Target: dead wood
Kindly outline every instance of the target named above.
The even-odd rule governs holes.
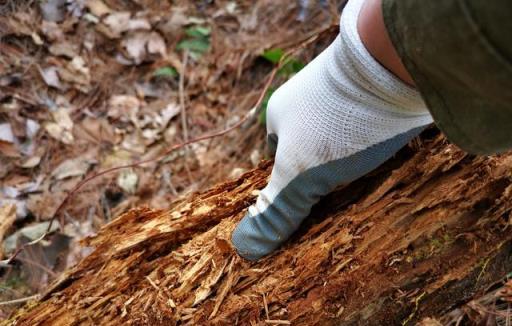
[[[222,184],[205,192],[189,196],[173,204],[169,211],[157,211],[140,207],[118,217],[85,243],[96,248],[93,253],[59,279],[40,300],[25,307],[5,324],[28,325],[210,325],[257,325],[280,324],[303,325],[350,325],[354,324],[397,325],[417,322],[425,317],[436,317],[470,300],[512,270],[512,235],[510,231],[512,200],[512,154],[489,157],[473,157],[465,154],[439,136],[429,135],[421,144],[404,150],[374,173],[330,195],[319,204],[298,234],[274,255],[255,263],[244,261],[233,252],[229,241],[231,232],[266,181],[272,165],[268,161],[234,181]]]

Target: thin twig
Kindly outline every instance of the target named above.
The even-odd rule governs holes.
[[[72,196],[86,184],[90,181],[103,175],[124,169],[137,167],[147,163],[158,162],[165,158],[171,153],[188,145],[216,137],[222,136],[242,126],[248,121],[255,119],[258,115],[262,108],[262,102],[271,84],[275,78],[277,71],[282,67],[284,62],[294,53],[315,41],[321,35],[333,27],[331,25],[314,35],[309,37],[302,41],[297,46],[286,52],[281,58],[278,64],[274,67],[265,83],[263,88],[257,101],[253,107],[243,118],[233,125],[222,130],[207,134],[198,137],[172,146],[161,155],[129,164],[113,167],[99,172],[84,179],[76,184],[69,192],[59,205],[52,216],[46,232],[39,238],[20,247],[6,260],[0,262],[0,268],[2,265],[10,265],[17,256],[24,248],[35,244],[39,242],[49,234],[54,221],[61,211],[66,205]]]
[[[23,303],[32,300],[37,300],[40,296],[40,294],[35,294],[37,295],[34,295],[27,297],[16,299],[13,300],[0,302],[0,306],[10,305],[15,304]]]
[[[263,300],[264,306],[266,317],[267,320],[270,320],[268,306],[265,293],[263,293],[262,296],[263,296]]]
[[[17,257],[17,260],[32,265],[41,269],[52,276],[53,278],[57,277],[57,274],[49,268],[37,262],[32,260],[19,257]]]
[[[179,95],[181,122],[184,143],[185,142],[189,141],[187,120],[186,111],[184,83],[187,64],[188,62],[188,50],[185,50],[183,54],[182,67],[179,77]],[[188,161],[189,161],[189,150],[188,146],[184,146],[184,156],[185,154],[184,163],[185,169],[190,183],[194,182],[193,181]]]

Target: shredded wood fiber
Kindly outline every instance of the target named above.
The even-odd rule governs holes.
[[[157,211],[140,207],[120,216],[102,229],[96,237],[84,243],[97,249],[54,284],[39,302],[28,305],[7,323],[16,321],[16,325],[275,325],[336,325],[363,324],[388,325],[415,322],[424,317],[438,315],[456,305],[467,301],[512,269],[512,235],[510,231],[512,200],[512,154],[493,157],[472,157],[465,154],[439,136],[432,136],[414,150],[408,149],[374,173],[328,196],[313,211],[312,215],[296,236],[274,255],[255,263],[245,261],[234,254],[229,241],[231,232],[266,181],[272,165],[267,162],[238,179],[177,201],[169,211]]]

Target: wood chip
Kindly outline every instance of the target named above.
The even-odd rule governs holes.
[[[286,325],[291,325],[291,322],[286,320],[271,320],[267,319],[266,321],[265,319],[265,323],[269,324]]]

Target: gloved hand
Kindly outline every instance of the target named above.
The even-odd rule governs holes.
[[[249,260],[255,260],[270,253],[287,240],[309,214],[312,206],[322,197],[340,185],[349,183],[379,166],[419,133],[432,119],[418,92],[398,79],[378,63],[366,50],[357,32],[357,19],[363,0],[350,0],[344,10],[341,19],[340,34],[332,44],[302,70],[277,90],[270,99],[267,109],[267,129],[269,144],[276,149],[275,162],[269,183],[260,193],[256,203],[252,206],[232,234],[232,242],[240,255]]]

